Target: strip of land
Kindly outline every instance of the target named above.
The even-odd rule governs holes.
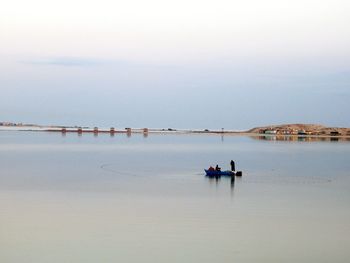
[[[201,130],[185,129],[163,128],[117,128],[113,127],[107,128],[74,126],[48,125],[24,124],[20,123],[0,122],[0,130],[15,131],[41,131],[50,132],[73,133],[92,133],[96,134],[101,133],[108,133],[112,134],[117,133],[141,133],[145,134],[152,133],[182,133],[205,134],[227,134],[238,135],[261,136],[302,136],[311,137],[309,136],[318,137],[350,137],[350,128],[336,127],[331,127],[315,124],[295,124],[273,125],[252,128],[252,129],[244,131],[220,129],[207,129]]]
[[[284,135],[301,135],[328,136],[350,136],[350,128],[330,127],[325,126],[316,124],[286,124],[284,125],[274,125],[262,127],[257,127],[247,131],[248,133],[259,134]]]

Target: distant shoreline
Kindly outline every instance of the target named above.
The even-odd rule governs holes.
[[[17,124],[8,124],[0,123],[0,131],[21,131],[44,132],[76,133],[82,134],[83,133],[89,133],[100,134],[107,133],[111,134],[126,133],[128,134],[133,133],[154,134],[158,133],[165,134],[199,134],[234,135],[248,136],[257,137],[261,136],[272,137],[281,137],[285,138],[292,137],[303,137],[307,138],[312,137],[324,138],[335,137],[347,138],[350,137],[350,128],[327,127],[325,126],[313,124],[296,124],[274,125],[259,127],[244,131],[219,129],[221,130],[211,130],[207,129],[201,130],[163,128],[100,128],[96,127],[92,128],[88,127],[68,126],[52,126]]]

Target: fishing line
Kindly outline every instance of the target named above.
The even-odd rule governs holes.
[[[102,170],[113,173],[121,175],[133,176],[136,177],[140,175],[138,175],[133,173],[118,171],[108,167],[113,165],[115,165],[110,163],[108,164],[102,164],[100,167]]]

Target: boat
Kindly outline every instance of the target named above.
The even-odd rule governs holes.
[[[210,170],[204,169],[206,174],[206,176],[212,177],[229,176],[234,176],[235,174],[235,172],[228,170],[224,171]]]

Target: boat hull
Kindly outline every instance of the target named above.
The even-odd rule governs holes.
[[[205,169],[204,168],[206,175],[207,176],[213,177],[228,176],[234,176],[235,174],[235,172],[227,170],[228,171],[215,171],[217,170],[212,171]]]

